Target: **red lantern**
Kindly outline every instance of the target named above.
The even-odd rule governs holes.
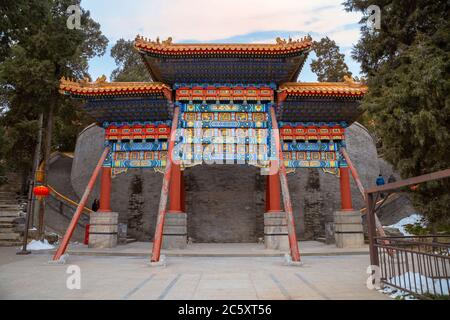
[[[33,188],[33,194],[40,200],[46,197],[50,194],[50,189],[46,186],[41,185]]]

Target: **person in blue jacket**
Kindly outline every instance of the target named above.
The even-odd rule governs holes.
[[[376,184],[377,186],[384,185],[385,183],[385,181],[382,175],[383,174],[379,174],[379,175],[376,180]]]
[[[385,183],[384,177],[383,177],[381,173],[380,173],[376,180],[376,185],[379,186],[384,185]],[[380,193],[381,198],[384,199],[385,196],[384,193]]]

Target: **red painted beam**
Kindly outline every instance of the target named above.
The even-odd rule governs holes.
[[[172,121],[172,127],[170,140],[169,142],[167,162],[164,175],[158,212],[157,223],[155,230],[155,234],[153,244],[151,262],[158,262],[160,259],[160,253],[161,249],[163,232],[165,215],[171,176],[173,161],[172,152],[174,147],[175,141],[175,137],[178,123],[179,113],[179,107],[174,107],[174,115]]]
[[[270,138],[275,139],[276,148],[279,170],[279,174],[282,194],[283,196],[284,209],[286,213],[287,219],[288,234],[290,247],[291,257],[293,261],[298,262],[300,261],[300,256],[296,234],[295,228],[295,224],[292,209],[291,201],[287,182],[287,178],[286,169],[284,165],[283,156],[281,149],[279,133],[274,107],[271,107],[270,110],[271,114],[272,126],[272,137]]]
[[[109,152],[110,148],[106,147],[101,156],[88,183],[88,184],[74,214],[67,230],[52,260],[59,260],[61,256],[65,253],[66,250],[72,235],[77,225],[79,219],[85,206],[89,196],[94,186],[96,180],[98,176],[104,162]]]
[[[355,182],[361,194],[365,201],[365,191],[359,176],[345,148],[341,148],[341,152],[344,157],[345,161],[346,161]]]
[[[366,192],[360,178],[358,173],[351,160],[345,148],[341,148],[341,152],[345,159],[349,168],[355,182],[356,182],[358,188],[363,198],[365,202],[366,200]],[[377,231],[379,236],[386,237],[386,234],[379,219],[377,214],[374,211],[376,229]]]

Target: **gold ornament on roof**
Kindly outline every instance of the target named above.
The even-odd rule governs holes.
[[[276,43],[280,45],[282,45],[286,44],[286,40],[282,39],[279,37],[276,38]]]
[[[172,37],[168,37],[167,40],[162,41],[162,44],[165,45],[171,45],[173,40]]]
[[[108,78],[104,75],[103,74],[100,78],[99,76],[95,82],[95,83],[99,84],[108,82],[106,81],[107,79]]]
[[[92,81],[90,77],[89,76],[85,76],[82,80],[79,81],[80,84],[87,84],[91,82]]]

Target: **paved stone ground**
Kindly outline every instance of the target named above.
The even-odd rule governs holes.
[[[284,266],[282,257],[169,257],[165,268],[149,266],[147,257],[126,257],[70,256],[67,265],[48,265],[51,256],[44,254],[24,256],[16,256],[14,248],[0,248],[0,299],[224,299],[228,300],[237,299],[389,299],[385,295],[367,289],[365,285],[367,276],[365,271],[369,263],[367,255],[311,256],[305,256],[302,267]],[[66,272],[69,265],[78,265],[81,269],[81,290],[70,290],[65,286],[68,276]]]
[[[174,249],[162,250],[162,254],[170,257],[177,256],[186,256],[199,257],[204,256],[213,257],[239,257],[241,256],[254,257],[258,256],[263,257],[269,257],[284,256],[287,251],[265,249],[264,244],[248,243],[195,243],[187,245],[186,249]],[[69,254],[73,255],[112,256],[140,256],[147,257],[151,254],[152,246],[152,242],[136,242],[125,245],[119,245],[113,248],[90,248],[86,245],[75,243],[71,243],[68,250]],[[352,254],[368,255],[369,251],[368,245],[365,245],[361,248],[337,248],[334,244],[329,245],[316,241],[299,241],[299,249],[302,256],[327,255],[354,255]],[[56,250],[50,250],[46,252],[39,251],[38,253],[52,253]]]

